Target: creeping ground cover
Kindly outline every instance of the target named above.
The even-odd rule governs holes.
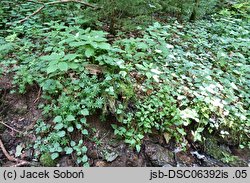
[[[139,153],[142,149],[144,140],[150,136],[162,135],[167,143],[174,142],[176,147],[184,151],[189,148],[190,144],[205,148],[209,139],[216,139],[215,141],[226,145],[244,149],[250,149],[249,135],[250,129],[250,59],[250,25],[247,17],[214,15],[209,18],[190,23],[180,23],[175,20],[168,23],[156,22],[147,27],[137,27],[138,35],[131,37],[118,36],[110,42],[106,31],[83,27],[77,22],[70,24],[60,21],[48,21],[37,24],[33,22],[12,26],[0,35],[0,79],[9,76],[14,87],[10,92],[26,94],[30,87],[38,87],[40,92],[38,103],[38,108],[42,114],[35,122],[34,127],[25,133],[35,135],[35,139],[30,145],[35,151],[34,157],[48,158],[52,163],[63,155],[74,155],[75,163],[80,166],[90,166],[89,162],[87,141],[99,142],[95,137],[96,129],[91,127],[88,118],[96,114],[103,122],[112,117],[115,121],[107,124],[112,128],[114,135]],[[211,155],[226,163],[235,160],[229,158],[227,153],[221,156]],[[5,90],[1,87],[0,92]]]

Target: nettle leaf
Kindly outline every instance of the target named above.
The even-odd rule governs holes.
[[[81,129],[82,127],[82,125],[78,123],[77,122],[76,127],[77,129]]]
[[[55,72],[58,68],[58,66],[56,65],[50,65],[47,69],[47,74],[49,74]]]
[[[87,49],[86,47],[85,56],[88,58],[92,56],[94,56],[95,52],[95,50],[93,48],[89,47]]]
[[[85,41],[81,41],[79,42],[73,42],[69,43],[70,46],[75,47],[83,46],[87,44],[87,42]]]
[[[61,62],[58,64],[58,68],[62,71],[67,71],[68,69],[68,64],[65,62]]]
[[[111,47],[109,43],[99,43],[98,46],[100,49],[109,50]]]
[[[145,50],[149,48],[149,47],[146,43],[142,42],[141,42],[137,44],[137,47],[140,49],[144,49]]]
[[[53,60],[49,62],[49,66],[57,65],[59,61],[57,60]]]
[[[140,70],[147,71],[149,69],[144,66],[140,64],[135,64],[136,68],[138,68]]]
[[[78,64],[74,63],[69,63],[68,65],[70,69],[76,69],[80,66]]]
[[[64,56],[63,60],[67,60],[71,61],[75,59],[78,55],[76,54],[68,54]]]
[[[0,46],[0,51],[7,50],[11,50],[13,48],[13,44],[11,43],[6,43]]]
[[[55,53],[51,53],[51,55],[49,55],[41,56],[40,59],[50,61],[56,60],[60,60],[63,56],[63,54]]]

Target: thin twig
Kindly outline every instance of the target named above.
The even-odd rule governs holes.
[[[24,161],[22,162],[21,162],[11,166],[12,167],[20,167],[26,165],[30,165],[30,162]]]
[[[44,5],[39,8],[34,12],[30,15],[19,21],[18,23],[22,23],[29,19],[31,17],[35,15],[40,12],[44,7],[45,9],[45,5]]]
[[[34,138],[34,135],[30,134],[25,134],[24,132],[17,130],[10,126],[1,121],[0,122],[0,123],[7,127],[8,128],[18,133],[28,137],[30,138]],[[36,123],[36,122],[37,121],[33,122]],[[28,131],[27,129],[26,131]],[[34,125],[33,124],[33,126],[34,126]],[[28,127],[29,127],[29,126],[28,125]]]
[[[9,161],[21,162],[21,160],[15,158],[9,155],[9,154],[5,148],[3,143],[0,137],[0,146],[4,154]]]
[[[50,2],[47,3],[37,2],[30,0],[29,1],[29,2],[38,3],[38,4],[42,4],[42,6],[40,7],[30,15],[29,15],[23,19],[18,22],[18,23],[22,23],[24,22],[33,16],[37,14],[41,11],[47,6],[56,4],[67,3],[73,2],[74,3],[79,3],[85,6],[86,6],[90,7],[94,9],[98,9],[99,8],[95,6],[86,2],[84,2],[80,0],[62,0]]]
[[[28,166],[26,165],[31,166],[35,166],[36,167],[41,166],[39,163],[35,162],[30,162],[22,160],[21,161],[21,162],[11,166],[12,167],[17,167],[26,166],[24,165]]]
[[[18,163],[12,166],[13,167],[18,167],[26,165],[32,165],[32,163],[25,160],[21,160],[14,157],[10,155],[9,154],[5,148],[3,143],[0,137],[0,147],[2,150],[4,154],[9,161],[17,162]]]
[[[20,134],[24,133],[20,131],[15,129],[12,127],[8,125],[1,121],[0,122],[0,123],[12,130],[18,133],[22,133]]]
[[[38,95],[36,99],[35,99],[33,103],[35,104],[40,98],[41,94],[41,87],[39,87]]]

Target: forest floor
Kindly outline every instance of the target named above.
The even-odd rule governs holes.
[[[181,151],[175,148],[175,142],[166,143],[164,137],[159,135],[148,136],[144,139],[140,153],[138,153],[127,145],[123,141],[116,138],[110,123],[116,119],[109,116],[105,122],[100,121],[98,114],[89,117],[88,122],[96,131],[95,137],[98,141],[90,139],[85,144],[88,148],[87,154],[89,158],[89,162],[90,166],[99,167],[135,167],[154,166],[193,167],[191,166],[200,167],[233,166],[249,166],[250,158],[250,152],[246,150],[237,149],[218,144],[208,146],[210,149],[194,144],[188,144],[187,152]],[[6,76],[1,79],[0,84],[2,88],[0,102],[0,139],[9,156],[19,161],[14,161],[7,157],[3,151],[0,151],[0,166],[4,167],[15,166],[29,166],[32,164],[20,164],[20,161],[29,162],[36,166],[42,166],[35,155],[35,151],[32,145],[36,139],[34,130],[34,126],[38,118],[42,116],[41,112],[38,108],[41,92],[38,87],[34,86],[29,88],[27,93],[23,95],[19,94],[13,94],[10,92],[13,88],[11,81],[10,76]],[[77,166],[74,155],[63,155],[54,166],[68,167],[66,166]],[[224,151],[229,152],[236,161],[230,161],[230,156],[227,163],[217,159],[213,153],[212,148],[216,151]]]

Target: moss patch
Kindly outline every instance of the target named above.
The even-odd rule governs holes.
[[[220,160],[224,163],[228,164],[230,166],[242,167],[243,166],[248,166],[246,162],[242,160],[238,157],[233,155],[229,152],[218,145],[217,140],[212,137],[211,137],[207,139],[206,140],[204,145],[205,149],[205,152],[210,155],[214,157],[216,159]]]
[[[43,166],[48,167],[55,167],[56,165],[56,161],[52,159],[50,153],[44,153],[46,154],[42,154],[40,158],[40,162]]]

